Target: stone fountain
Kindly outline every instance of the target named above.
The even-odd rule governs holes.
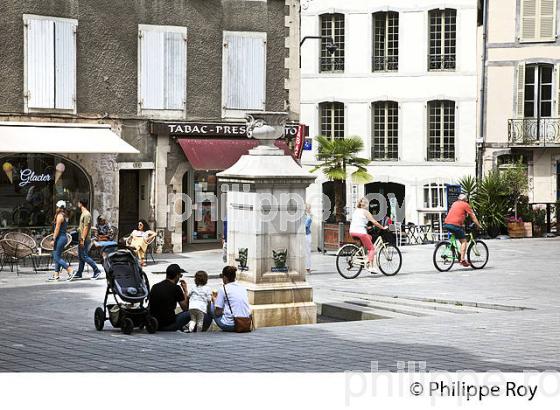
[[[255,326],[261,327],[316,323],[317,308],[313,301],[313,291],[306,279],[305,260],[305,189],[317,178],[299,166],[293,158],[274,145],[274,141],[283,135],[285,118],[284,113],[259,113],[248,116],[248,137],[260,140],[260,145],[251,150],[230,168],[217,174],[220,186],[227,186],[228,256],[228,265],[238,266],[238,280],[248,289],[249,301],[252,306]]]

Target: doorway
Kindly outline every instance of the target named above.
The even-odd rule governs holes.
[[[136,229],[139,218],[139,171],[135,170],[121,170],[119,173],[119,212],[118,231],[120,237],[128,235],[132,230]]]
[[[405,185],[396,183],[386,183],[376,182],[365,185],[365,194],[379,194],[385,198],[385,204],[387,212],[387,216],[391,218],[393,222],[403,222],[405,218]],[[370,203],[370,212],[375,216],[378,212],[384,208],[380,205],[379,201],[374,199]]]

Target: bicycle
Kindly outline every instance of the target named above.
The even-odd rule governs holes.
[[[363,268],[366,268],[367,258],[367,251],[363,246],[359,246],[355,244],[344,244],[337,252],[337,256],[336,263],[338,272],[344,279],[353,279],[359,276]],[[395,246],[383,239],[383,232],[376,240],[373,247],[377,249],[376,256],[376,263],[380,271],[387,276],[394,276],[400,271],[402,264],[402,256],[400,250]]]
[[[459,262],[461,244],[459,240],[456,239],[454,234],[451,235],[449,240],[439,242],[436,247],[433,254],[433,261],[434,265],[438,271],[443,272],[449,271],[456,261]],[[481,239],[475,239],[472,227],[468,231],[468,245],[466,254],[468,262],[473,269],[481,269],[485,267],[489,258],[489,253],[487,245]]]

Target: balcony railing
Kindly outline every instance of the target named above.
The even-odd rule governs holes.
[[[508,120],[508,141],[510,145],[515,146],[540,146],[540,147],[560,145],[560,118],[526,118],[522,119],[512,119]]]
[[[428,71],[447,71],[456,69],[456,59],[455,54],[447,54],[443,55],[437,54],[428,54]]]
[[[320,57],[320,72],[344,72],[344,65],[345,61],[344,57],[337,57],[332,56],[328,57]]]

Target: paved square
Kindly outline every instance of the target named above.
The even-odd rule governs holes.
[[[75,372],[92,371],[208,372],[231,371],[254,372],[339,372],[347,370],[371,371],[372,363],[381,370],[397,371],[411,361],[430,370],[497,370],[511,372],[527,370],[560,370],[560,299],[559,295],[560,239],[530,239],[526,240],[488,241],[491,262],[481,271],[455,267],[448,273],[437,273],[431,262],[433,245],[403,247],[403,269],[396,277],[388,277],[364,273],[355,280],[344,280],[336,272],[334,255],[313,254],[313,272],[308,278],[314,288],[315,301],[323,306],[341,306],[389,318],[385,319],[259,329],[251,334],[234,334],[211,332],[195,334],[134,332],[130,337],[106,323],[105,331],[97,332],[93,325],[93,311],[102,304],[106,284],[104,280],[52,284],[44,282],[48,274],[23,272],[18,277],[7,268],[0,272],[0,371],[40,372],[45,371]],[[163,255],[156,265],[148,266],[151,284],[163,279],[161,273],[172,260],[190,271],[205,269],[212,275],[210,286],[218,285],[217,273],[221,270],[221,250],[175,255]]]

